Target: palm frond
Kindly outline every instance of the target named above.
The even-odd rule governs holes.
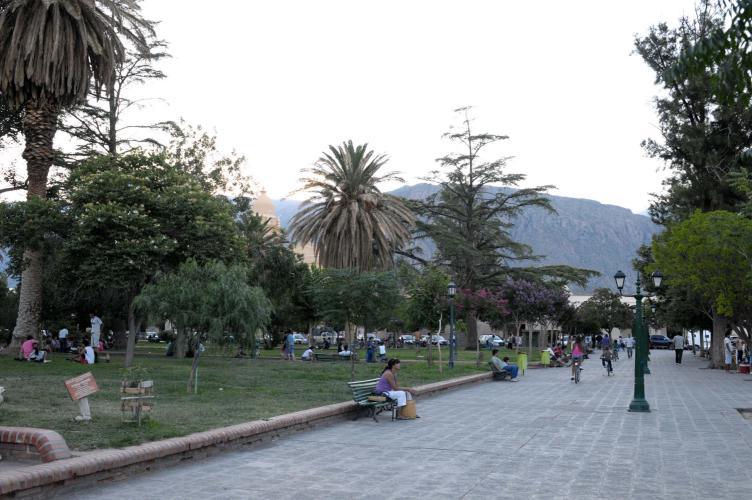
[[[27,101],[34,100],[65,106],[73,105],[84,100],[92,78],[96,93],[100,93],[103,86],[110,87],[116,68],[124,59],[125,51],[120,36],[130,40],[137,46],[145,46],[145,33],[152,33],[151,24],[140,17],[138,0],[0,0],[0,91],[8,102],[19,108]]]

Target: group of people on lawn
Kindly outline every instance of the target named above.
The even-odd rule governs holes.
[[[43,345],[36,339],[27,334],[26,340],[21,344],[17,360],[30,362],[45,363],[52,362],[49,358],[50,353],[57,352],[67,353],[69,348],[68,345],[68,339],[69,333],[67,328],[63,327],[58,333],[57,338],[46,338]],[[69,360],[85,364],[94,364],[96,361],[96,355],[94,346],[96,346],[96,351],[101,352],[105,351],[104,343],[101,337],[101,328],[104,322],[97,316],[91,313],[90,318],[91,328],[89,329],[90,337],[84,338],[76,353]]]

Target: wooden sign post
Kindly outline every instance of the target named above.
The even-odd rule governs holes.
[[[76,416],[76,420],[81,421],[87,421],[91,420],[91,414],[87,396],[100,391],[91,372],[87,372],[79,376],[69,379],[64,382],[70,396],[73,401],[78,401],[80,413],[80,415]]]

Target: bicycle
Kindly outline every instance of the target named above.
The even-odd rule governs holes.
[[[602,360],[602,364],[604,368],[605,368],[607,372],[607,376],[611,376],[613,372],[613,368],[611,360],[603,359]]]
[[[577,360],[573,361],[575,365],[575,375],[574,379],[576,384],[580,382],[580,378],[581,376],[580,374],[582,370],[581,363],[582,365],[582,360]]]

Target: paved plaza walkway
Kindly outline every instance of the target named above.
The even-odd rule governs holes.
[[[632,395],[633,363],[624,359],[615,363],[615,376],[607,377],[596,356],[585,362],[582,383],[569,382],[569,369],[529,370],[519,383],[493,382],[478,384],[417,401],[421,420],[392,422],[383,416],[378,424],[369,419],[341,423],[287,437],[262,447],[235,452],[79,492],[74,498],[85,499],[302,498],[393,498],[626,499],[749,499],[752,486],[752,420],[745,420],[735,408],[752,408],[752,376],[702,369],[706,364],[686,352],[683,365],[675,365],[673,351],[653,351],[652,374],[646,378],[647,398],[653,410],[650,414],[633,414],[626,411]]]

